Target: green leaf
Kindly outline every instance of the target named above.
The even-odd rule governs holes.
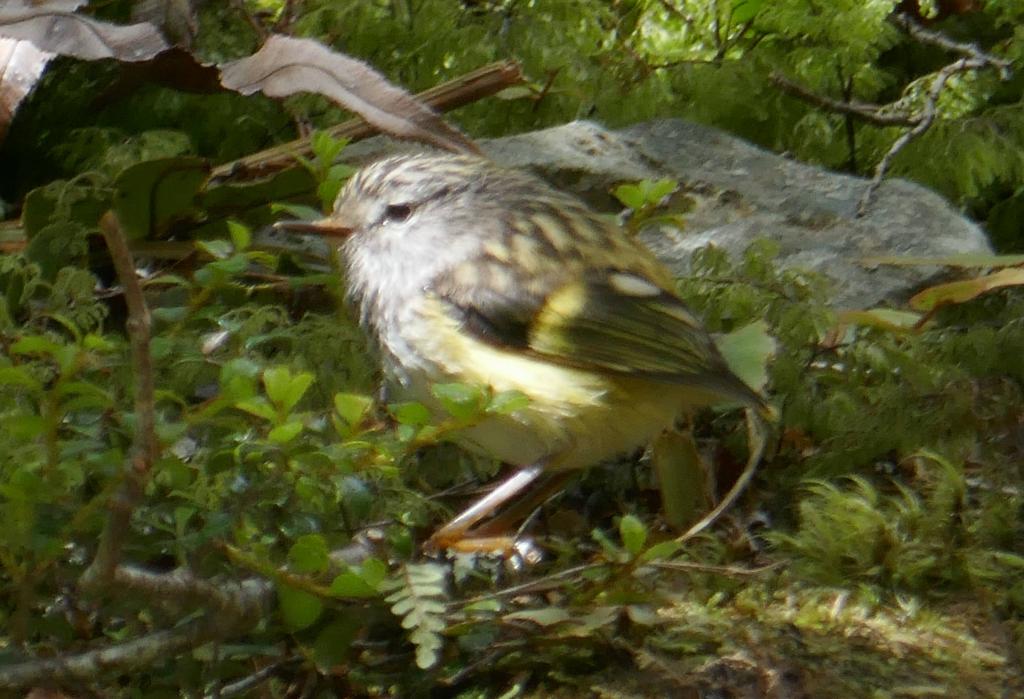
[[[370,585],[376,588],[383,582],[388,572],[387,565],[379,559],[371,557],[363,561],[360,567],[360,576]]]
[[[232,245],[227,240],[217,239],[203,241],[197,241],[195,244],[198,249],[206,253],[217,260],[226,259],[232,254],[233,250]]]
[[[386,580],[385,588],[395,590],[385,600],[391,604],[391,612],[401,618],[401,627],[410,630],[410,639],[416,647],[417,666],[426,670],[438,662],[443,641],[440,632],[446,627],[444,618],[446,589],[446,569],[437,563],[405,564],[396,578]]]
[[[768,333],[768,326],[763,320],[755,322],[715,339],[716,343],[729,368],[742,380],[756,390],[761,390],[768,382],[768,362],[776,349],[776,342]]]
[[[710,503],[708,495],[709,487],[708,468],[705,464],[690,433],[683,433],[673,430],[666,430],[654,441],[651,451],[651,458],[658,481],[659,490],[661,495],[663,516],[669,525],[677,529],[682,529],[696,521],[700,512],[704,511]]]
[[[399,424],[406,426],[419,426],[427,424],[432,419],[429,410],[422,403],[414,402],[408,402],[389,405],[389,409],[392,415]]]
[[[594,528],[591,532],[592,537],[601,547],[606,558],[613,560],[619,560],[623,557],[622,550],[599,529]]]
[[[242,253],[235,253],[224,259],[215,261],[205,265],[205,269],[218,272],[227,277],[235,276],[246,270],[249,265],[249,256]]]
[[[321,672],[325,673],[342,662],[348,654],[352,643],[362,626],[362,620],[356,616],[343,616],[337,620],[330,623],[319,632],[313,644],[313,658]]]
[[[38,437],[46,431],[47,427],[47,423],[42,416],[36,415],[20,414],[22,415],[15,415],[5,418],[3,428],[7,435],[20,439],[28,439]]]
[[[507,614],[502,618],[509,620],[526,620],[537,624],[543,627],[547,627],[573,620],[573,616],[565,609],[558,607],[548,607],[546,608],[518,611]]]
[[[261,396],[235,402],[234,407],[248,413],[269,421],[275,421],[277,418],[277,414],[273,407]]]
[[[328,131],[316,130],[310,137],[310,146],[316,158],[325,166],[332,164],[337,158],[350,141],[345,138],[335,138]]]
[[[291,441],[303,431],[304,427],[303,423],[298,420],[294,420],[275,427],[268,432],[268,439],[277,444],[284,444]]]
[[[763,0],[732,0],[732,6],[731,19],[733,24],[743,24],[754,19],[761,9],[763,4]]]
[[[660,204],[663,199],[673,193],[678,187],[678,183],[670,179],[661,179],[654,181],[645,180],[641,182],[641,186],[646,202],[651,206]]]
[[[154,320],[169,324],[180,322],[188,316],[190,310],[188,306],[173,306],[169,307],[154,308],[151,313]]]
[[[288,560],[291,567],[295,572],[306,574],[318,573],[327,569],[329,561],[329,553],[327,543],[322,536],[315,534],[307,534],[298,538],[289,551]]]
[[[62,397],[90,397],[97,401],[96,405],[104,407],[112,406],[114,403],[114,397],[100,386],[86,381],[68,381],[61,384],[57,392]]]
[[[305,205],[285,203],[275,203],[271,205],[271,213],[285,213],[292,217],[306,221],[313,221],[323,218],[323,214],[319,209]]]
[[[924,316],[918,313],[885,308],[872,308],[874,309],[846,311],[839,314],[837,318],[837,323],[873,327],[897,333],[909,333],[917,331],[917,327]]]
[[[374,493],[367,485],[365,481],[356,476],[348,475],[342,479],[339,490],[342,501],[348,513],[357,521],[369,516],[375,501]]]
[[[63,346],[45,337],[37,335],[22,336],[10,346],[9,350],[11,354],[22,354],[24,355],[37,354],[52,356],[56,354]]]
[[[633,515],[629,514],[622,517],[619,523],[619,530],[621,539],[626,550],[633,556],[637,556],[643,549],[648,535],[647,528],[641,520]]]
[[[489,413],[506,415],[511,414],[529,407],[530,401],[527,395],[519,391],[513,390],[498,392],[491,399],[487,407],[487,412]]]
[[[640,562],[647,562],[665,559],[671,557],[681,549],[681,545],[676,539],[670,539],[653,545],[643,552],[639,558]]]
[[[308,372],[303,372],[293,375],[288,367],[281,367],[267,368],[263,374],[263,382],[270,400],[277,408],[286,413],[290,412],[300,400],[314,380],[314,375]]]
[[[312,594],[289,586],[285,584],[278,584],[277,589],[280,612],[285,624],[294,632],[308,627],[317,621],[323,610],[323,604],[319,598]]]
[[[195,213],[195,198],[209,177],[209,164],[204,159],[187,156],[145,161],[126,168],[116,179],[113,207],[123,228],[130,239],[162,236],[175,221],[191,218]]]
[[[238,357],[227,361],[221,368],[219,378],[220,391],[223,397],[234,402],[242,401],[253,398],[256,394],[256,381],[261,368],[255,363],[247,359]]]
[[[539,91],[539,88],[531,85],[516,85],[503,89],[494,95],[497,99],[509,101],[520,99],[535,99]]]
[[[636,211],[642,208],[645,202],[643,194],[639,186],[632,184],[624,184],[617,187],[613,190],[613,195],[624,205],[631,210]]]
[[[101,336],[94,333],[88,333],[83,340],[83,347],[91,351],[106,353],[112,352],[119,348],[117,344]]]
[[[317,194],[324,210],[330,210],[340,191],[343,185],[341,181],[328,178],[321,182],[317,188]]]
[[[346,393],[337,393],[334,397],[334,408],[338,415],[350,426],[356,425],[362,421],[364,417],[369,411],[373,404],[373,400],[370,396],[362,394]]]
[[[231,238],[233,246],[236,251],[244,251],[250,247],[252,234],[250,228],[244,224],[235,220],[231,220],[227,222],[229,234]]]
[[[10,366],[6,367],[0,367],[0,386],[18,386],[26,389],[34,393],[40,392],[43,388],[41,383],[33,377],[27,368],[22,366]]]
[[[448,414],[460,420],[465,420],[480,414],[484,403],[485,395],[481,387],[459,383],[448,383],[446,384],[436,384],[431,387],[432,393],[441,403]]]
[[[339,597],[354,598],[367,598],[377,596],[379,593],[376,587],[367,582],[363,577],[352,571],[346,571],[335,577],[331,584],[330,589],[332,594]]]

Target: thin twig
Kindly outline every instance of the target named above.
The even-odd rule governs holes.
[[[925,28],[906,15],[897,14],[892,17],[892,21],[902,28],[911,36],[919,41],[937,46],[949,51],[960,54],[962,58],[943,67],[935,76],[929,89],[917,123],[908,131],[902,134],[893,144],[877,166],[875,172],[858,205],[858,217],[865,214],[875,194],[896,156],[910,143],[929,129],[934,122],[938,113],[938,102],[942,92],[951,77],[959,73],[993,67],[997,69],[1002,80],[1009,79],[1011,62],[986,53],[973,44],[958,42],[938,32]]]
[[[570,577],[589,571],[609,566],[609,563],[598,563],[584,564],[560,571],[538,579],[492,592],[456,602],[454,606],[464,607],[484,601],[523,594],[541,589],[548,589],[555,581]]]
[[[890,19],[914,38],[922,42],[934,45],[944,49],[984,63],[986,67],[993,66],[999,69],[1001,80],[1008,79],[1012,65],[1012,61],[999,58],[982,50],[972,43],[958,42],[939,32],[927,29],[905,14],[894,14]]]
[[[938,101],[945,86],[950,78],[957,73],[984,68],[987,64],[982,60],[970,58],[962,58],[940,70],[933,80],[920,115],[920,121],[911,129],[903,133],[893,144],[877,165],[872,179],[861,198],[858,208],[858,216],[864,216],[876,192],[896,157],[904,148],[930,128],[938,113]]]
[[[836,100],[816,93],[805,87],[777,73],[772,73],[769,78],[774,86],[791,95],[827,111],[855,116],[869,123],[879,126],[916,126],[921,121],[921,116],[903,111],[890,111],[893,105],[883,105],[853,101]]]
[[[126,326],[131,352],[132,371],[135,384],[134,408],[136,425],[128,463],[124,471],[122,482],[110,504],[110,513],[100,539],[95,558],[80,580],[84,588],[98,589],[112,577],[118,565],[125,538],[129,532],[131,515],[141,498],[150,469],[157,455],[157,443],[155,427],[155,387],[150,342],[151,318],[135,268],[134,261],[122,229],[113,212],[106,212],[99,223],[125,297],[128,315]]]
[[[754,568],[745,568],[734,566],[709,565],[682,561],[651,561],[643,565],[660,570],[691,572],[700,572],[735,577],[755,576],[781,567],[782,563],[777,562]]]
[[[881,105],[852,101],[847,94],[845,100],[837,100],[814,92],[774,72],[770,77],[771,82],[781,90],[821,109],[858,118],[879,127],[910,127],[893,144],[876,167],[875,172],[858,205],[858,216],[864,215],[881,183],[897,155],[911,142],[929,129],[937,117],[939,97],[951,77],[959,73],[993,67],[997,69],[1002,80],[1009,79],[1011,62],[983,51],[975,45],[956,41],[938,32],[924,28],[906,15],[895,14],[890,19],[916,40],[959,54],[963,57],[945,66],[933,77],[923,105],[919,111],[913,112],[896,108],[896,103]]]
[[[733,485],[718,504],[700,520],[694,524],[683,534],[676,539],[678,543],[683,543],[691,539],[703,531],[717,520],[723,512],[730,508],[743,492],[752,480],[758,465],[765,451],[769,430],[769,426],[764,418],[758,415],[752,407],[745,410],[746,416],[748,440],[748,460],[744,469]]]
[[[274,676],[277,672],[290,665],[294,665],[301,662],[301,658],[289,658],[271,664],[237,681],[222,686],[217,695],[209,694],[203,699],[211,699],[215,696],[225,699],[243,694],[259,686]]]
[[[208,581],[196,578],[186,571],[159,574],[128,566],[118,566],[108,581],[121,592],[136,592],[178,605],[193,603],[204,605],[209,610],[206,615],[174,629],[157,631],[137,639],[74,655],[59,655],[52,658],[27,660],[23,663],[5,666],[0,675],[0,689],[22,688],[44,682],[65,682],[73,680],[93,680],[112,671],[123,672],[148,666],[207,642],[245,631],[266,616],[274,595],[272,583],[257,577],[240,581]]]

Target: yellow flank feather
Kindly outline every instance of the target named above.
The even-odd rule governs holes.
[[[566,320],[581,315],[587,302],[586,287],[580,282],[568,284],[555,292],[545,300],[544,304],[533,323],[537,327],[542,327],[553,334],[557,328],[566,326]]]
[[[495,391],[518,390],[530,398],[530,405],[512,416],[496,416],[466,431],[461,442],[507,462],[526,465],[556,454],[557,461],[547,463],[548,468],[581,468],[644,445],[672,423],[694,396],[694,390],[647,380],[581,370],[549,362],[518,352],[500,349],[479,340],[462,330],[437,299],[425,299],[416,325],[429,330],[430,337],[417,342],[433,366],[408,377],[409,396],[440,410],[430,391],[430,384],[452,381],[489,386]]]

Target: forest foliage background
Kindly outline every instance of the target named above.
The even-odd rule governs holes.
[[[426,560],[417,547],[471,485],[494,477],[500,465],[454,448],[448,438],[489,411],[515,410],[515,399],[456,384],[436,389],[451,414],[439,424],[417,404],[378,404],[376,371],[358,330],[339,307],[337,273],[289,248],[267,247],[255,233],[277,216],[325,208],[346,174],[343,145],[317,132],[312,157],[265,181],[210,183],[203,171],[338,123],[350,115],[317,94],[274,100],[186,84],[191,72],[147,71],[145,65],[57,58],[17,114],[0,149],[0,241],[10,253],[0,258],[0,679],[0,687],[58,686],[74,696],[474,696],[598,692],[654,696],[714,689],[728,696],[1011,696],[1020,682],[1024,635],[1023,299],[1018,282],[980,289],[901,325],[843,326],[830,307],[827,279],[774,266],[771,233],[736,260],[711,247],[699,253],[679,290],[716,332],[764,320],[779,346],[769,368],[770,392],[781,416],[777,445],[741,506],[712,531],[683,544],[662,521],[655,478],[637,458],[593,470],[543,517],[544,562],[520,571],[493,560]],[[868,177],[930,108],[928,127],[892,157],[886,172],[931,186],[987,229],[999,256],[956,272],[979,279],[991,268],[1015,270],[1024,247],[1024,0],[917,2],[831,0],[238,0],[231,2],[94,0],[78,11],[119,25],[145,18],[203,62],[219,64],[254,53],[270,32],[311,37],[370,64],[414,93],[497,60],[517,59],[528,81],[447,115],[472,137],[499,136],[585,118],[614,127],[665,115],[707,123],[803,161]],[[126,304],[102,237],[101,216],[111,208],[127,214],[153,320],[149,341],[155,381],[155,458],[145,479],[128,474],[139,427]],[[700,468],[735,468],[745,455],[743,423],[734,413],[701,414],[692,425]],[[168,204],[174,216],[136,209],[139,188],[171,171],[192,199]],[[116,538],[119,567],[82,580],[109,535],[126,482],[136,487]],[[970,44],[998,61],[943,74]],[[925,41],[896,20],[903,17],[948,42]],[[99,648],[113,649],[117,663],[96,660]]]

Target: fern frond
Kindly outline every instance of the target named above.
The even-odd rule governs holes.
[[[405,564],[394,579],[384,584],[384,588],[393,590],[385,600],[391,604],[391,612],[401,619],[401,626],[409,631],[409,638],[416,648],[416,664],[422,669],[428,669],[437,663],[443,643],[441,632],[445,627],[444,615],[447,592],[445,567],[435,563]]]

